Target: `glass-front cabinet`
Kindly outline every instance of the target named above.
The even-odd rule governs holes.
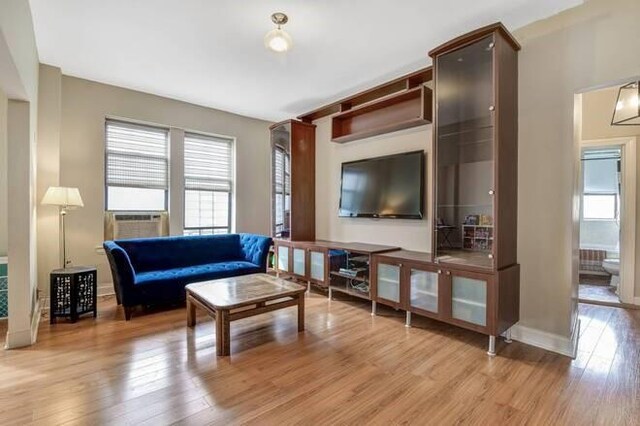
[[[291,122],[285,122],[271,129],[272,161],[272,224],[272,235],[276,238],[290,238],[291,215],[290,213],[291,205],[291,126]]]
[[[411,267],[409,270],[409,299],[408,301],[410,310],[419,312],[421,311],[433,314],[439,314],[439,275],[437,272],[418,269]]]
[[[487,327],[487,299],[488,281],[480,279],[471,278],[455,274],[451,276],[451,318],[483,327]]]
[[[295,248],[295,246],[292,250],[293,254],[293,273],[298,276],[304,278],[306,277],[306,250],[303,248]]]
[[[379,262],[376,266],[376,286],[375,290],[376,300],[397,307],[401,301],[401,269],[402,265],[398,263],[395,264]]]
[[[276,264],[277,268],[276,268],[278,272],[290,272],[289,261],[290,247],[283,245],[277,245],[276,256]]]
[[[309,277],[311,281],[322,286],[326,286],[326,280],[325,275],[326,271],[325,264],[326,253],[322,251],[311,248],[309,251]]]
[[[435,228],[434,255],[435,261],[493,269],[494,248],[493,231],[495,213],[494,204],[495,186],[494,119],[495,109],[494,64],[494,35],[490,35],[479,40],[435,57],[436,135],[436,161]]]

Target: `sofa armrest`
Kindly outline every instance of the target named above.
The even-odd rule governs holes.
[[[266,272],[267,260],[269,249],[272,244],[272,238],[265,236],[253,234],[240,234],[240,240],[242,252],[245,260],[259,266],[263,272]]]
[[[135,304],[126,302],[134,302],[129,300],[129,294],[134,287],[135,279],[135,271],[132,265],[129,257],[125,250],[113,241],[104,241],[103,246],[109,262],[113,280],[114,288],[118,301],[126,306]]]

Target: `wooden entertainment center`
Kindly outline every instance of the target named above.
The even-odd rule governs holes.
[[[275,268],[278,274],[305,281],[329,290],[329,298],[334,290],[372,301],[372,315],[376,315],[377,303],[406,311],[406,325],[410,327],[412,313],[489,335],[489,356],[496,354],[496,337],[502,335],[510,343],[510,329],[519,319],[519,286],[520,268],[517,261],[517,52],[521,47],[501,23],[496,23],[456,38],[432,50],[433,66],[382,85],[301,116],[299,123],[309,123],[326,116],[332,115],[332,141],[342,143],[432,122],[433,194],[431,205],[432,253],[403,250],[401,241],[394,247],[369,244],[316,241],[315,235],[302,241],[292,238],[275,240]],[[303,207],[305,214],[315,215],[315,210]],[[306,182],[314,177],[303,171]],[[291,235],[296,233],[292,222]]]

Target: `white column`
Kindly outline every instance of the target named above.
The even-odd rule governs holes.
[[[13,348],[31,345],[33,340],[31,323],[34,307],[36,285],[35,280],[35,207],[34,203],[35,177],[33,154],[35,149],[30,132],[30,103],[22,101],[9,100],[7,116],[8,168],[8,212],[9,302],[9,316],[6,348]]]
[[[184,131],[181,129],[171,128],[169,135],[169,150],[170,164],[169,172],[170,176],[169,201],[169,229],[170,235],[182,235],[184,223]]]
[[[61,69],[45,65],[41,65],[38,104],[37,186],[36,199],[38,245],[37,249],[38,257],[38,285],[43,295],[48,298],[49,288],[49,272],[62,266],[60,240],[60,221],[59,208],[52,206],[43,206],[39,204],[49,186],[60,186],[60,133],[61,111]]]

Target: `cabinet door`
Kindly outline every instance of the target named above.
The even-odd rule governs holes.
[[[325,253],[321,251],[317,251],[312,249],[309,251],[310,275],[310,279],[319,284],[325,284]]]
[[[495,184],[494,179],[495,164],[494,145],[494,113],[495,107],[493,79],[494,61],[494,37],[490,35],[466,46],[440,55],[435,59],[436,133],[436,164],[435,173],[436,191],[434,195],[436,227],[434,246],[436,262],[493,268],[493,234]],[[492,231],[475,232],[463,229],[462,225],[482,225]]]
[[[376,284],[376,299],[384,304],[386,300],[393,303],[390,304],[395,305],[400,303],[400,285],[401,265],[381,262],[377,263]]]
[[[435,314],[439,314],[439,279],[440,275],[436,272],[409,267],[409,302],[410,310]]]
[[[289,246],[278,245],[277,250],[277,270],[284,272],[289,272]]]
[[[451,308],[451,315],[453,319],[483,327],[487,327],[487,299],[489,280],[468,277],[460,275],[457,273],[452,273],[451,278],[451,293],[452,297]]]
[[[301,277],[306,277],[306,250],[303,248],[297,248],[293,247],[293,273]]]

